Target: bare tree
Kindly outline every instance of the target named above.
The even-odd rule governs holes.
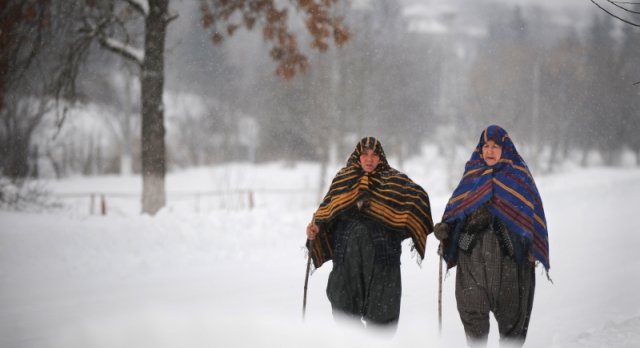
[[[167,27],[176,16],[169,13],[169,0],[137,0],[105,1],[94,0],[86,2],[85,11],[80,19],[83,23],[82,36],[77,42],[80,47],[86,48],[90,42],[97,41],[102,47],[140,65],[142,118],[142,164],[143,186],[142,213],[154,214],[166,204],[165,185],[166,162],[164,112],[162,101],[164,81],[164,58]],[[231,35],[241,24],[250,29],[257,24],[262,25],[264,38],[273,44],[270,54],[278,63],[277,74],[288,79],[307,67],[307,58],[299,51],[295,35],[289,30],[288,9],[279,9],[274,0],[239,0],[231,1],[201,0],[202,22],[205,28],[212,30],[211,39],[214,43],[220,42],[225,35]],[[327,38],[333,37],[338,46],[346,41],[348,35],[340,19],[331,16],[328,11],[336,0],[291,0],[290,4],[305,15],[306,28],[313,38],[312,47],[324,51],[328,46]],[[66,71],[72,80],[77,76],[72,63]],[[143,42],[135,35],[135,31],[142,32]],[[73,85],[68,85],[66,90],[73,92]],[[144,21],[144,25],[138,22],[141,17]],[[73,58],[70,62],[82,60]],[[77,57],[82,57],[77,53],[72,53]]]
[[[48,2],[8,0],[0,2],[0,110],[4,105],[4,99],[7,92],[12,88],[14,84],[19,82],[42,48],[46,22],[49,18],[49,6]]]
[[[587,108],[586,98],[584,94],[584,88],[579,88],[575,86],[586,86],[587,75],[586,70],[586,56],[584,44],[579,39],[575,32],[570,32],[567,37],[549,49],[543,60],[541,70],[541,130],[542,140],[549,146],[550,154],[544,170],[551,172],[555,170],[555,166],[567,158],[571,142],[581,141],[584,129],[581,125],[581,117]]]
[[[166,204],[165,184],[166,162],[164,112],[162,101],[164,86],[164,60],[166,31],[170,22],[178,16],[169,13],[169,0],[122,0],[117,2],[107,1],[87,1],[85,6],[80,9],[80,19],[83,24],[79,31],[81,35],[77,41],[79,45],[83,43],[86,48],[90,42],[97,41],[103,48],[115,53],[139,66],[140,70],[142,129],[142,174],[143,178],[142,209],[143,213],[154,214]],[[143,35],[134,35],[141,31]]]
[[[2,150],[3,158],[0,164],[3,168],[3,174],[15,180],[24,178],[29,175],[29,159],[32,136],[36,128],[42,121],[46,113],[51,110],[52,104],[45,98],[41,95],[28,98],[13,94],[6,94],[4,107],[0,113],[0,147]]]
[[[38,1],[34,0],[20,1],[9,0],[0,2],[0,153],[0,166],[4,174],[15,180],[26,177],[29,172],[28,160],[33,132],[42,121],[51,104],[48,99],[52,84],[48,72],[49,67],[41,58],[45,55],[52,44],[52,34],[58,27],[53,14],[51,1]]]
[[[640,10],[638,6],[640,2],[634,1],[617,1],[607,0],[601,1],[589,0],[597,7],[611,16],[625,23],[636,27],[640,27]],[[623,18],[624,15],[628,18]]]

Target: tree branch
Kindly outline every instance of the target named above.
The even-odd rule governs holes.
[[[124,1],[132,7],[143,16],[145,17],[147,16],[149,12],[149,8],[148,1],[146,0],[122,0]]]
[[[107,27],[113,21],[106,19],[95,25],[94,25],[85,20],[85,27],[79,31],[84,33],[88,39],[96,38],[102,47],[134,62],[139,65],[142,65],[144,61],[144,52],[123,42],[105,35],[103,28]]]
[[[99,36],[99,41],[101,45],[105,48],[126,58],[133,61],[137,64],[142,65],[144,61],[144,51],[140,50],[118,40],[112,38]]]
[[[617,7],[627,12],[636,14],[640,14],[640,12],[631,10],[624,7],[620,5],[619,6],[617,2],[610,0],[608,0],[606,1]]]
[[[640,24],[635,23],[624,19],[620,17],[615,15],[609,11],[605,9],[593,0],[590,0],[590,1],[603,11],[610,15],[611,16],[623,22],[636,27],[640,27]]]
[[[177,13],[173,14],[168,14],[167,12],[167,16],[169,16],[165,19],[165,23],[168,25],[171,22],[179,17],[179,15]]]

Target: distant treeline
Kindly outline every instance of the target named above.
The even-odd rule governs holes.
[[[456,157],[456,149],[473,147],[484,126],[497,123],[507,129],[531,165],[549,172],[569,158],[584,166],[595,153],[605,165],[620,165],[622,154],[632,153],[640,166],[640,83],[640,31],[594,8],[587,19],[536,7],[517,7],[480,1],[440,12],[431,9],[431,16],[421,16],[419,11],[395,1],[370,1],[365,7],[343,8],[352,38],[343,47],[330,49],[327,53],[311,53],[309,71],[287,82],[274,75],[274,63],[262,54],[265,48],[257,33],[238,32],[239,38],[212,47],[196,21],[179,21],[197,13],[197,3],[179,3],[177,29],[169,37],[166,65],[167,89],[165,96],[168,168],[173,169],[231,161],[312,160],[327,162],[344,160],[360,136],[377,135],[385,144],[386,151],[400,160],[417,154],[425,143],[437,144],[444,156]],[[92,174],[140,171],[139,87],[135,69],[95,48],[89,64],[78,71],[81,100],[57,130],[54,111],[46,110],[50,120],[38,123],[28,150],[21,150],[33,174],[35,163],[46,163],[59,177],[76,173]],[[32,110],[21,104],[32,98],[38,75],[33,74],[33,79],[12,91],[13,110]],[[0,128],[3,155],[0,164],[5,169],[12,150],[5,144],[17,132],[6,126]]]

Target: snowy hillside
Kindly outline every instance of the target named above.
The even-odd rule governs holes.
[[[252,166],[241,164],[214,169],[199,169],[169,175],[167,184],[169,192],[193,192],[220,188],[255,190],[255,208],[250,210],[243,203],[225,207],[203,200],[196,211],[191,197],[182,205],[172,203],[155,217],[139,216],[136,199],[110,199],[108,216],[88,215],[87,200],[74,202],[66,210],[38,213],[0,211],[0,347],[14,348],[127,347],[377,347],[464,347],[464,333],[457,314],[454,296],[455,268],[444,281],[444,315],[442,336],[438,335],[437,309],[438,269],[435,238],[428,238],[427,257],[420,268],[411,257],[408,244],[403,245],[403,292],[401,316],[397,335],[389,339],[337,327],[332,320],[329,302],[324,294],[330,263],[317,270],[310,278],[306,319],[303,323],[301,313],[305,266],[304,229],[317,203],[317,165],[305,162],[292,168],[279,164]],[[637,251],[640,240],[640,220],[636,219],[640,194],[640,169],[592,169],[536,178],[544,201],[550,234],[552,285],[538,267],[536,294],[526,347],[640,347],[640,262]],[[77,178],[48,184],[55,193],[118,192],[139,192],[139,178],[102,177],[90,179]],[[426,170],[422,163],[408,163],[405,171],[430,192],[435,220],[439,220],[449,193],[442,173]],[[489,347],[497,347],[497,331],[493,321]],[[268,193],[268,188],[293,189],[287,192]]]

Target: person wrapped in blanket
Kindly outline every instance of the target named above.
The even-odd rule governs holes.
[[[493,125],[482,131],[479,142],[466,166],[461,180],[448,202],[441,222],[435,225],[434,235],[441,241],[441,251],[449,269],[457,265],[455,293],[458,311],[463,324],[468,346],[486,346],[489,332],[489,311],[493,313],[498,324],[501,344],[512,346],[522,346],[526,337],[533,303],[535,284],[535,261],[540,262],[549,271],[549,252],[547,228],[542,202],[533,178],[526,164],[517,151],[507,132],[499,126]]]
[[[424,256],[427,236],[433,229],[428,193],[404,174],[390,167],[381,144],[375,137],[365,137],[359,141],[346,164],[333,179],[328,192],[307,227],[307,247],[315,268],[319,268],[326,261],[333,260],[333,267],[329,276],[326,293],[331,305],[334,318],[339,324],[344,321],[381,329],[387,332],[395,333],[399,319],[401,294],[401,275],[400,271],[401,241],[410,237],[420,262]]]

